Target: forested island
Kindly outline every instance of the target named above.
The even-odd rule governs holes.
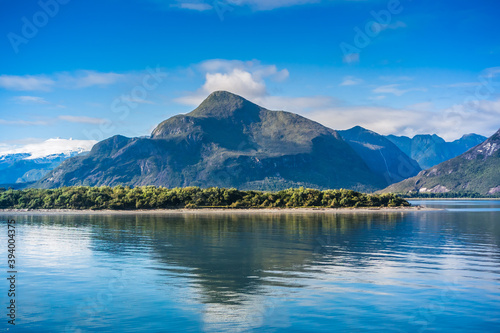
[[[405,207],[410,205],[406,200],[394,194],[367,194],[345,189],[335,190],[320,190],[300,188],[289,189],[276,192],[246,191],[214,187],[204,189],[196,187],[175,188],[171,189],[153,186],[136,187],[120,186],[113,187],[105,186],[98,187],[78,186],[76,187],[65,187],[54,189],[26,189],[22,190],[6,189],[0,189],[0,209],[55,209],[92,210],[139,210],[197,208],[302,208],[306,207],[341,208],[384,207]]]

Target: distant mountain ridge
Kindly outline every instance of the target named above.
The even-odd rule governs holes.
[[[58,138],[47,140],[43,142],[26,145],[22,147],[5,150],[0,152],[0,184],[17,184],[34,182],[39,180],[63,161],[71,157],[88,152],[96,142],[88,140],[68,140]]]
[[[388,183],[395,183],[416,175],[422,170],[417,162],[409,157],[387,138],[379,134],[356,125],[355,127],[348,130],[337,131],[348,144],[359,154],[371,170],[378,174],[382,174]]]
[[[150,138],[130,138],[116,136],[97,143],[88,155],[67,160],[41,180],[36,186],[47,188],[74,185],[159,185],[169,187],[197,186],[204,187],[214,186],[246,189],[275,190],[298,186],[321,188],[349,188],[369,191],[384,187],[388,184],[382,175],[372,171],[358,154],[333,130],[299,115],[283,111],[269,111],[239,96],[222,91],[212,93],[198,108],[188,114],[171,117],[157,126]]]
[[[385,192],[407,193],[411,191],[416,192],[427,193],[460,192],[465,191],[476,192],[484,195],[500,193],[500,129],[492,136],[482,143],[470,149],[464,153],[454,158],[421,172],[416,176],[398,183],[394,184],[383,190]]]
[[[475,134],[468,134],[463,136],[459,139],[452,142],[448,142],[436,135],[425,134],[423,135],[417,135],[412,138],[401,136],[389,135],[385,137],[393,142],[400,149],[413,159],[417,161],[422,169],[427,169],[433,166],[455,157],[463,153],[473,147],[485,141],[487,138],[483,136]]]

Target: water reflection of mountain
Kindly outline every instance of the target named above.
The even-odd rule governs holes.
[[[214,215],[116,215],[46,216],[29,218],[36,224],[55,224],[67,227],[90,229],[92,249],[135,259],[142,257],[152,259],[157,264],[151,267],[164,275],[167,281],[170,276],[187,276],[192,286],[200,291],[200,301],[207,303],[237,303],[242,300],[238,296],[260,293],[265,286],[298,287],[304,278],[327,267],[330,272],[337,266],[357,268],[377,266],[384,260],[400,260],[410,253],[430,255],[439,255],[447,251],[453,251],[453,243],[467,235],[466,241],[483,245],[488,234],[487,242],[496,248],[500,246],[499,230],[490,229],[497,224],[476,222],[472,227],[468,213],[452,214],[422,213],[403,213],[367,214],[303,214],[247,215],[234,214]],[[437,231],[434,238],[419,236],[422,228]],[[442,227],[449,224],[450,228]]]
[[[439,293],[434,286],[441,286],[450,298],[441,302],[445,305],[460,301],[473,286],[486,295],[494,290],[499,272],[500,226],[497,213],[490,211],[479,212],[419,211],[421,212],[336,215],[318,213],[305,215],[291,214],[261,215],[120,215],[38,216],[19,217],[20,227],[31,235],[52,236],[44,242],[58,247],[59,251],[52,251],[52,258],[57,259],[73,249],[67,243],[58,245],[60,240],[81,242],[73,246],[75,258],[83,252],[89,259],[83,263],[96,264],[102,269],[118,269],[128,284],[122,299],[133,304],[165,305],[167,319],[180,314],[197,317],[204,332],[225,332],[250,331],[254,328],[284,331],[303,316],[308,316],[308,308],[320,309],[312,320],[334,325],[338,318],[352,318],[351,306],[361,310],[357,323],[364,321],[363,313],[371,318],[372,307],[380,309],[381,322],[390,323],[396,313],[411,317],[422,303],[424,307]],[[484,298],[477,301],[486,309],[493,303]],[[170,306],[180,311],[169,318]],[[415,292],[416,298],[405,298]],[[156,316],[163,317],[163,308]],[[469,309],[469,303],[463,303],[464,308]]]
[[[402,213],[354,215],[330,215],[318,213],[305,215],[293,214],[259,215],[179,215],[171,216],[149,215],[114,215],[48,216],[40,217],[43,224],[56,224],[68,227],[90,229],[92,250],[136,258],[140,252],[159,263],[153,268],[169,275],[176,274],[190,277],[202,293],[202,302],[239,302],[238,295],[255,293],[264,285],[285,285],[295,286],[300,283],[300,276],[307,276],[308,272],[322,267],[314,267],[316,263],[321,263],[364,266],[373,264],[365,254],[383,251],[392,238],[391,234],[403,217]]]

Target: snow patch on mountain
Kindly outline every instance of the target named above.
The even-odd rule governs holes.
[[[5,160],[14,155],[18,158],[30,160],[31,159],[35,159],[44,158],[52,156],[73,156],[85,152],[90,151],[93,146],[98,142],[94,140],[79,140],[55,138],[53,139],[49,139],[45,141],[37,143],[27,144],[23,146],[10,146],[4,145],[0,146],[0,160]]]

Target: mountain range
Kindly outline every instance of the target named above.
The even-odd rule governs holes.
[[[6,150],[0,152],[0,184],[7,184],[11,185],[36,182],[66,159],[81,154],[86,154],[97,141],[85,140],[69,140],[57,138],[47,140],[43,142],[30,144],[23,147]]]
[[[459,139],[452,142],[447,142],[442,138],[434,134],[433,135],[428,134],[424,135],[417,135],[412,138],[404,136],[398,136],[390,135],[386,137],[405,153],[413,159],[416,160],[422,169],[427,169],[445,161],[455,157],[465,152],[471,148],[485,141],[487,138],[483,136],[475,134],[468,134],[463,136]]]
[[[456,157],[421,172],[416,176],[390,186],[382,191],[385,192],[408,193],[408,192],[433,193],[458,192],[465,191],[476,192],[484,195],[500,193],[500,129],[492,136],[482,143],[470,149],[464,153]]]
[[[447,142],[435,135],[418,135],[413,138],[381,135],[358,126],[348,130],[336,131],[306,118],[290,112],[268,110],[229,92],[219,91],[213,93],[192,112],[171,117],[158,125],[149,137],[129,138],[118,135],[97,143],[88,153],[81,149],[48,155],[15,151],[0,156],[0,183],[7,183],[13,179],[17,182],[37,182],[33,187],[50,188],[80,185],[100,186],[105,185],[153,185],[171,187],[199,186],[204,188],[212,186],[259,190],[277,190],[300,186],[323,189],[330,188],[344,188],[375,192],[392,184],[388,189],[402,191],[407,190],[405,179],[413,179],[429,174],[429,170],[423,171],[419,162],[426,166],[449,156],[454,157],[485,138],[475,134],[467,135],[453,142]],[[454,190],[457,186],[436,183],[432,186],[409,186],[413,189],[425,191]],[[473,181],[463,188],[469,190],[476,189]],[[486,184],[495,183],[494,179],[487,178]],[[487,192],[497,191],[490,186]]]

